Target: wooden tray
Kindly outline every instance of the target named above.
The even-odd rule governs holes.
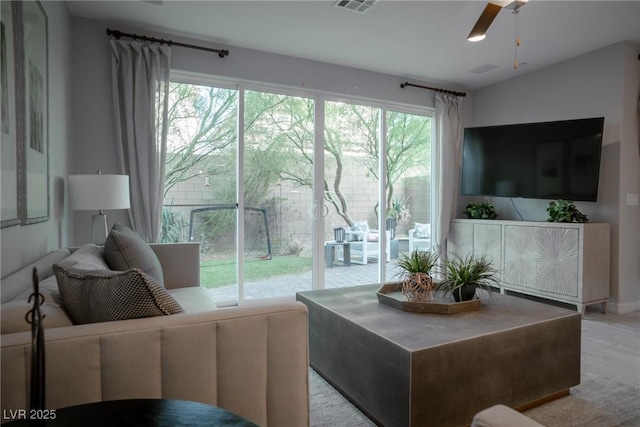
[[[467,311],[476,310],[481,306],[481,299],[474,299],[469,301],[455,302],[451,296],[443,297],[442,293],[434,292],[434,300],[431,302],[408,302],[401,291],[402,287],[402,283],[389,283],[381,286],[377,292],[378,301],[382,303],[404,311],[424,313],[451,314]]]

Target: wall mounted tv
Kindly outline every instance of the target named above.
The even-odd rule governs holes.
[[[461,195],[474,195],[547,199],[566,199],[576,201],[596,201],[598,185],[604,117],[572,120],[469,128],[464,128],[463,159],[461,181]]]

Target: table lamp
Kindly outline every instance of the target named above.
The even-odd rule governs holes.
[[[97,214],[93,215],[92,220],[91,243],[101,245],[105,242],[108,232],[106,215],[104,214],[104,210],[109,210],[126,209],[130,208],[129,189],[129,177],[126,175],[119,175],[103,174],[99,171],[97,174],[87,175],[70,175],[68,178],[68,183],[70,202],[70,208],[74,210],[98,210]]]

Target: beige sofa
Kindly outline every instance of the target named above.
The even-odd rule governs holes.
[[[232,411],[262,426],[303,426],[309,423],[307,310],[303,304],[295,302],[254,305],[228,308],[217,308],[205,289],[199,287],[199,248],[196,243],[151,245],[162,266],[165,287],[186,312],[181,314],[78,325],[72,325],[61,307],[51,266],[67,258],[71,252],[65,248],[55,251],[1,281],[2,315],[1,360],[1,411],[28,408],[31,333],[17,314],[27,309],[25,299],[31,293],[31,268],[37,265],[46,301],[43,306],[46,348],[46,406],[51,409],[96,401],[135,398],[175,398],[209,403]]]

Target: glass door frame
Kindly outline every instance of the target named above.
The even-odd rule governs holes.
[[[238,91],[236,179],[236,259],[237,301],[220,301],[221,305],[247,305],[260,303],[265,300],[245,300],[244,295],[244,239],[245,235],[244,216],[244,176],[245,92],[249,90],[273,93],[288,96],[305,97],[314,101],[314,134],[313,197],[310,218],[312,227],[312,290],[325,289],[324,282],[325,277],[324,242],[325,225],[323,220],[326,207],[324,203],[324,174],[325,160],[324,156],[325,128],[325,101],[350,103],[379,109],[379,153],[386,153],[387,145],[387,111],[393,111],[428,116],[433,120],[431,142],[432,179],[434,177],[436,128],[435,123],[435,109],[339,95],[333,95],[322,92],[284,86],[248,82],[175,70],[172,70],[171,81],[204,86],[211,86]],[[386,198],[386,155],[382,155],[378,165],[378,198],[380,206],[384,206]],[[379,251],[382,255],[391,249],[387,247],[385,214],[378,216],[377,227],[381,234]],[[386,275],[386,262],[378,262],[378,282],[384,282]],[[269,299],[269,301],[290,300],[293,296]],[[432,205],[435,192],[432,191]]]

